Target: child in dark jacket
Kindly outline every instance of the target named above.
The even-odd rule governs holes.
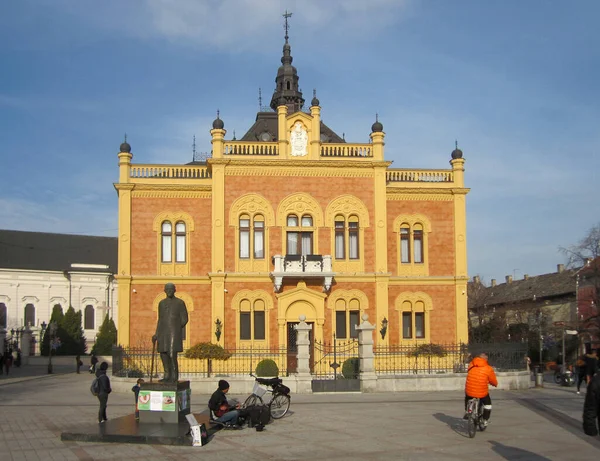
[[[136,383],[132,388],[132,392],[134,392],[135,400],[135,419],[139,421],[139,413],[138,404],[139,394],[141,386],[144,382],[143,378],[139,378]]]
[[[99,392],[97,397],[99,401],[100,405],[99,409],[98,418],[99,423],[104,423],[107,419],[106,410],[107,408],[108,396],[112,391],[109,378],[107,374],[108,364],[107,362],[102,362],[100,366],[99,370],[96,371],[96,377],[98,378],[99,386]]]

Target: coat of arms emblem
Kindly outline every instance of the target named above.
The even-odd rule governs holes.
[[[303,156],[307,155],[307,151],[308,137],[306,129],[303,126],[301,122],[297,121],[291,131],[290,141],[291,149],[291,156]]]

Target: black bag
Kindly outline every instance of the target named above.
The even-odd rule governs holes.
[[[246,408],[246,420],[249,427],[263,426],[269,423],[271,418],[269,407],[266,405],[253,405]]]

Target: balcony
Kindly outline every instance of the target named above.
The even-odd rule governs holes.
[[[274,291],[279,292],[285,278],[300,278],[304,279],[311,278],[323,278],[323,291],[326,292],[330,290],[334,275],[332,271],[332,260],[331,255],[275,255],[272,259],[274,266],[274,270],[270,273],[274,283]]]

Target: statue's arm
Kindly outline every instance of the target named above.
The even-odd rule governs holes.
[[[188,315],[187,306],[186,308],[185,302],[182,301],[181,318],[181,324],[182,328],[186,326],[189,320]]]

